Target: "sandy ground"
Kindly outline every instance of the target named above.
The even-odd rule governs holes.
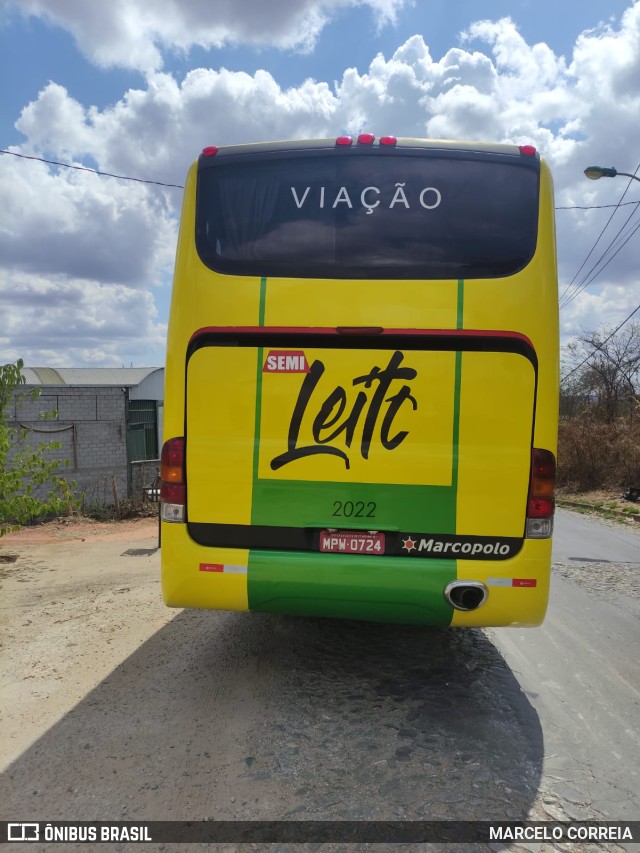
[[[2,694],[1,747],[0,756],[3,768],[21,754],[41,733],[56,722],[113,670],[114,664],[130,655],[153,633],[174,617],[176,612],[165,607],[161,599],[157,539],[157,519],[147,518],[111,523],[99,523],[81,519],[52,522],[7,535],[0,540],[0,651],[3,661],[0,671],[0,690]]]
[[[19,531],[8,534],[0,539],[0,555],[10,553],[12,546],[50,544],[68,541],[125,541],[151,538],[157,535],[158,522],[156,518],[150,517],[110,522],[97,522],[90,519],[72,517],[68,519],[60,519],[42,524],[23,528]]]

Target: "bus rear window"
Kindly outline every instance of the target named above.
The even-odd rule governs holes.
[[[399,155],[319,152],[259,159],[221,160],[199,170],[196,221],[196,246],[205,265],[224,274],[276,277],[382,279],[454,279],[491,278],[511,275],[526,266],[535,252],[537,235],[539,168],[538,160],[513,157],[455,156],[441,154]]]

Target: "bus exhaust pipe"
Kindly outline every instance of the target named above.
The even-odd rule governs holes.
[[[449,583],[444,591],[444,596],[447,601],[454,609],[467,612],[475,610],[482,606],[486,601],[488,597],[488,590],[482,582],[461,580]]]

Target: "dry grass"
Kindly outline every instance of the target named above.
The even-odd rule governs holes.
[[[619,418],[612,423],[605,423],[586,414],[561,419],[559,431],[558,464],[558,487],[566,492],[581,493],[598,491],[620,495],[631,486],[640,487],[640,419]]]

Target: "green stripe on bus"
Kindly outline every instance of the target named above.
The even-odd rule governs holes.
[[[450,486],[355,483],[344,482],[265,480],[254,478],[253,493],[252,524],[315,527],[329,527],[371,530],[392,530],[408,533],[455,533],[456,491]]]
[[[457,323],[456,328],[459,330],[463,328],[464,295],[464,280],[458,280],[457,299]]]
[[[265,325],[266,298],[267,278],[262,276],[260,283],[259,308],[259,312],[258,325],[261,327]]]
[[[357,556],[333,554],[309,554],[278,552],[251,552],[249,556],[248,577],[248,608],[254,611],[307,616],[344,618],[397,623],[448,626],[454,612],[444,598],[443,591],[447,584],[456,577],[455,561]]]

